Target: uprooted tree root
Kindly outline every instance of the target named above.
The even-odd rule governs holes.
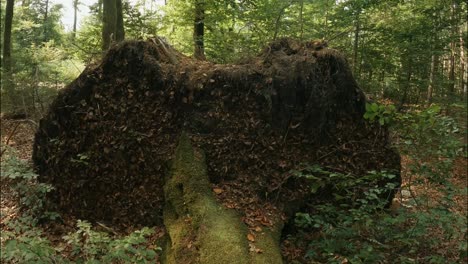
[[[196,149],[202,149],[206,155],[206,173],[212,188],[217,189],[215,198],[227,208],[234,209],[251,232],[273,227],[278,222],[284,223],[302,207],[309,206],[327,195],[311,196],[304,181],[291,177],[291,170],[300,169],[304,163],[317,164],[334,171],[359,175],[371,170],[395,171],[399,175],[400,165],[399,154],[390,147],[387,128],[367,125],[362,116],[365,110],[365,97],[354,80],[346,60],[337,51],[306,42],[283,39],[271,43],[259,56],[235,65],[220,65],[193,60],[179,53],[161,39],[157,38],[147,41],[126,41],[112,48],[99,65],[87,69],[57,97],[36,133],[33,160],[42,181],[53,184],[55,190],[51,197],[58,209],[81,218],[124,224],[152,225],[166,223],[167,216],[163,217],[163,208],[167,208],[167,202],[176,202],[167,191],[169,182],[165,180],[179,135],[185,130]],[[204,190],[208,191],[209,185],[205,181]],[[216,203],[211,194],[210,203]]]

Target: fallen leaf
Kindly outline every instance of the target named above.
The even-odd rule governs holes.
[[[247,237],[248,240],[252,242],[256,241],[255,240],[255,238],[253,234],[248,234]]]
[[[224,190],[220,188],[215,188],[212,190],[216,193],[214,194],[218,194],[218,195],[222,193]]]

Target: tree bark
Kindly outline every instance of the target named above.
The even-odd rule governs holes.
[[[449,76],[448,96],[453,98],[455,91],[455,48],[456,46],[455,41],[456,27],[455,22],[456,24],[455,15],[455,5],[456,5],[454,1],[452,1],[451,6],[451,40],[450,44],[449,75]]]
[[[125,37],[124,25],[123,16],[123,11],[122,0],[116,0],[116,12],[117,10],[116,17],[116,26],[115,41],[118,42],[123,41]]]
[[[205,55],[204,46],[204,29],[205,7],[205,3],[201,0],[196,0],[195,2],[194,17],[194,30],[193,34],[194,46],[194,57],[197,59],[201,60],[205,60],[206,59]]]
[[[76,37],[77,25],[77,13],[79,0],[73,0],[74,16],[73,26],[72,37],[73,41]]]
[[[49,4],[49,0],[46,0],[45,3],[45,10],[43,24],[44,40],[44,42],[47,42],[49,40],[47,27],[48,13]]]
[[[427,93],[427,104],[429,105],[432,101],[434,86],[435,77],[436,73],[436,64],[438,60],[438,56],[436,54],[432,54],[431,59],[431,65],[430,72],[429,83]]]
[[[103,15],[102,44],[102,50],[104,51],[108,49],[115,38],[116,29],[117,25],[117,10],[116,1],[114,0],[103,0]]]
[[[411,80],[413,72],[412,71],[412,65],[413,61],[411,55],[409,54],[407,54],[408,60],[407,71],[406,73],[405,84],[402,98],[398,107],[398,110],[401,110],[404,106],[404,105],[407,101],[409,91],[411,87]],[[410,38],[410,42],[411,44],[411,40]]]
[[[459,29],[460,49],[460,88],[463,95],[462,95],[464,99],[466,99],[467,93],[467,87],[468,69],[466,65],[467,63],[467,58],[465,52],[465,41],[463,37],[463,31],[461,26]],[[466,23],[465,21],[465,26],[467,30],[468,28],[468,19]]]
[[[361,27],[360,23],[360,19],[359,15],[360,11],[358,11],[357,15],[356,13],[355,28],[354,36],[353,53],[353,70],[356,76],[358,73],[358,53],[359,43],[360,27]]]
[[[304,0],[301,0],[300,5],[300,12],[299,16],[300,20],[300,39],[302,42],[303,38],[304,29],[303,31],[304,22],[303,19],[303,14]]]
[[[14,6],[14,0],[7,0],[5,12],[4,34],[3,45],[3,68],[4,78],[2,83],[6,93],[7,97],[13,106],[14,90],[14,83],[12,79],[12,74],[11,45],[11,40],[12,26]]]

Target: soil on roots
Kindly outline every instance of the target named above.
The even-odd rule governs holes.
[[[290,171],[301,167],[305,163],[318,164],[331,170],[359,175],[370,170],[392,170],[399,175],[400,161],[398,153],[391,149],[386,128],[369,126],[362,117],[365,110],[365,97],[353,78],[347,62],[340,53],[313,42],[300,42],[289,39],[281,39],[270,44],[256,57],[235,65],[218,65],[185,57],[161,39],[157,38],[146,41],[129,41],[121,43],[111,49],[99,65],[88,68],[57,97],[36,133],[33,160],[42,181],[53,184],[55,190],[51,197],[59,209],[85,219],[111,222],[115,224],[129,223],[146,225],[161,224],[164,201],[163,189],[167,167],[173,155],[176,141],[182,131],[186,131],[195,147],[205,150],[209,176],[218,198],[228,207],[238,209],[245,217],[245,221],[249,226],[268,225],[268,214],[272,211],[286,212],[285,208],[298,201],[301,206],[309,202],[308,189],[303,182],[291,177]]]

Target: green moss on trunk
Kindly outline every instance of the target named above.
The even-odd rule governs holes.
[[[279,240],[282,224],[271,230],[266,230],[262,233],[257,235],[254,246],[261,251],[252,251],[252,246],[247,239],[248,230],[237,213],[233,210],[226,208],[217,201],[211,189],[207,173],[204,154],[200,151],[194,150],[187,135],[182,133],[177,148],[171,171],[164,188],[166,203],[164,211],[164,223],[168,231],[169,239],[164,258],[165,263],[200,263],[207,264],[230,263],[282,263],[279,245]]]

